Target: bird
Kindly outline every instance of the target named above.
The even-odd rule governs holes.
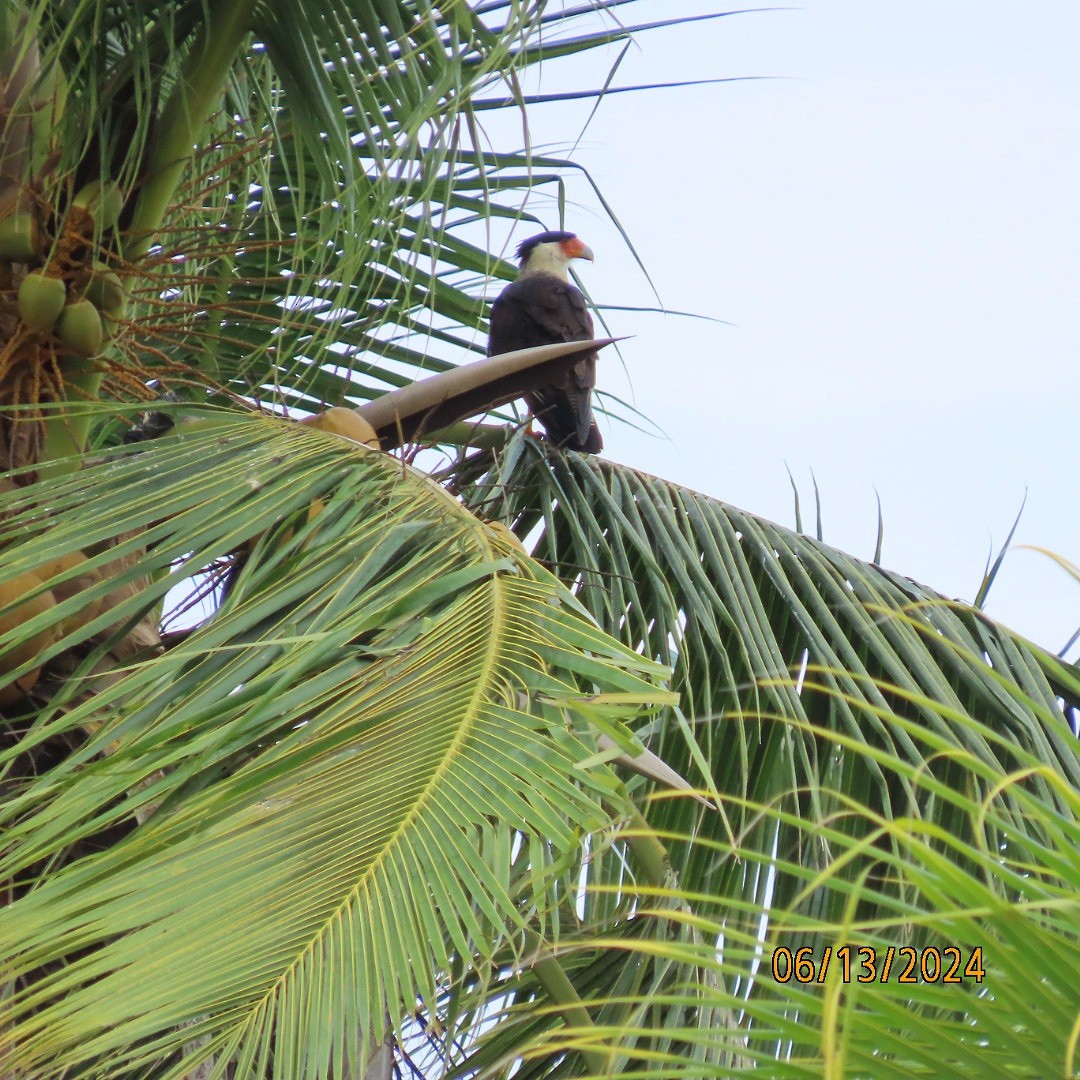
[[[517,249],[520,271],[515,281],[505,287],[492,305],[487,355],[492,356],[521,349],[554,343],[593,339],[593,322],[582,294],[568,279],[568,264],[575,259],[594,260],[593,251],[571,231],[548,231],[524,240]],[[597,352],[593,351],[578,360],[558,382],[537,388],[524,396],[532,414],[543,425],[546,439],[557,447],[596,454],[603,449],[603,441],[592,412],[591,398],[596,379]]]

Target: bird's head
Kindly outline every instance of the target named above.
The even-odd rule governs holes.
[[[553,273],[564,279],[567,279],[567,267],[572,260],[580,258],[592,261],[594,257],[592,250],[572,232],[560,231],[549,231],[530,238],[522,242],[516,251],[522,273],[541,272]]]

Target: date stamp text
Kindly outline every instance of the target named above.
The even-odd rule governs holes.
[[[866,983],[894,981],[898,983],[962,983],[966,981],[981,983],[986,974],[982,947],[976,947],[968,953],[958,947],[939,948],[930,946],[919,949],[911,946],[893,946],[883,947],[845,945],[835,948],[828,946],[819,953],[808,946],[793,951],[781,945],[772,951],[772,976],[777,982],[786,983],[792,981],[802,984],[824,984],[830,970],[838,972],[843,983]]]

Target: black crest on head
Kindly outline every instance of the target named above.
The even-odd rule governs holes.
[[[517,248],[516,255],[522,266],[527,261],[533,249],[541,243],[551,243],[567,241],[576,237],[576,233],[565,231],[548,231],[522,241]]]

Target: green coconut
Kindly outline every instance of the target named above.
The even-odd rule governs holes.
[[[86,357],[94,356],[101,350],[103,339],[103,329],[101,317],[93,303],[86,299],[80,299],[66,306],[56,324],[56,333],[69,351],[77,356]]]
[[[107,264],[95,261],[92,266],[91,273],[84,290],[85,298],[92,302],[99,311],[111,311],[121,306],[125,298],[123,284],[118,275],[111,270]]]
[[[95,180],[88,183],[77,192],[72,201],[72,207],[83,210],[93,218],[95,225],[102,229],[115,228],[123,207],[123,197],[118,185],[110,181],[104,183]]]
[[[18,293],[19,314],[22,320],[31,330],[42,332],[50,330],[55,326],[64,309],[66,294],[66,288],[63,280],[53,276],[49,276],[41,270],[27,272],[19,288]]]
[[[0,258],[16,262],[27,262],[37,257],[39,241],[39,228],[36,220],[30,213],[15,213],[0,220]]]

